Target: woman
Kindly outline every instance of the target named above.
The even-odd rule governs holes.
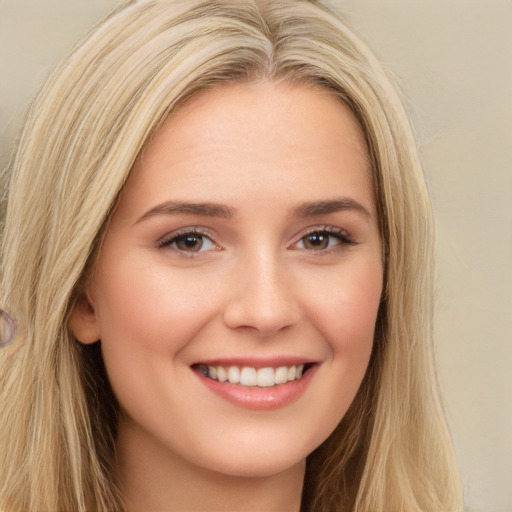
[[[209,510],[420,511],[461,509],[458,477],[451,444],[437,396],[431,342],[432,290],[432,215],[407,116],[377,61],[340,20],[319,4],[301,1],[141,1],[121,7],[94,30],[56,71],[32,107],[12,170],[2,254],[2,305],[16,316],[19,331],[16,343],[1,355],[0,506],[6,510]]]

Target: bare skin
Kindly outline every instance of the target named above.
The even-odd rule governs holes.
[[[103,243],[92,280],[73,313],[70,324],[76,338],[85,344],[100,340],[108,375],[122,411],[119,425],[118,452],[119,477],[129,512],[240,511],[299,511],[306,457],[332,433],[352,402],[364,376],[370,357],[382,287],[381,247],[366,147],[358,124],[348,109],[328,92],[312,87],[259,82],[225,85],[198,96],[168,118],[136,162]],[[286,368],[287,382],[249,384],[222,381],[215,374],[235,367],[255,373],[268,368],[276,380],[279,368]]]
[[[123,489],[127,496],[127,512],[157,511],[168,512],[200,511],[223,512],[235,511],[262,512],[299,512],[300,506],[305,463],[300,463],[278,474],[259,478],[236,477],[190,465],[186,460],[168,456],[159,445],[148,446],[151,442],[134,446],[130,441],[131,434],[126,430],[137,427],[123,422],[123,426],[118,443],[126,449],[120,449],[119,468]],[[158,472],[154,472],[154,467],[161,468]]]

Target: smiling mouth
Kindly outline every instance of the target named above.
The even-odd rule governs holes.
[[[300,380],[307,371],[311,368],[312,363],[287,366],[257,368],[246,366],[241,367],[237,366],[211,366],[203,364],[193,365],[197,370],[207,378],[223,383],[229,383],[251,388],[255,387],[266,388],[273,387],[295,381]]]

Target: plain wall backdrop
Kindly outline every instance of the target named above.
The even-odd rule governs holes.
[[[436,324],[436,345],[441,388],[461,470],[468,512],[512,512],[512,0],[324,0],[330,3],[370,45],[396,78],[405,96],[417,134],[436,214],[438,265],[438,302]],[[54,65],[93,24],[114,6],[114,0],[0,0],[0,166],[7,163],[27,105]]]

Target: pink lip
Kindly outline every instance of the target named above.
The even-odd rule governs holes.
[[[267,411],[282,408],[294,402],[304,393],[315,374],[319,365],[314,363],[300,379],[288,383],[266,388],[252,387],[247,387],[240,385],[227,382],[223,383],[205,376],[195,367],[194,372],[200,380],[207,388],[218,396],[237,406],[253,410]],[[250,366],[258,368],[268,366],[275,366],[272,364],[268,364],[268,360],[266,366],[254,366],[254,360],[249,364],[240,364],[240,366]],[[237,365],[230,358],[230,365]],[[218,365],[223,366],[223,363],[217,363],[212,366]],[[286,366],[284,363],[277,366]]]
[[[313,363],[317,362],[303,357],[291,356],[283,356],[267,357],[263,358],[261,357],[237,357],[221,358],[203,359],[194,363],[197,365],[199,364],[207,366],[222,366],[228,369],[230,366],[247,367],[252,367],[257,369],[261,368],[270,367],[276,368],[282,366],[296,366],[302,364]]]

